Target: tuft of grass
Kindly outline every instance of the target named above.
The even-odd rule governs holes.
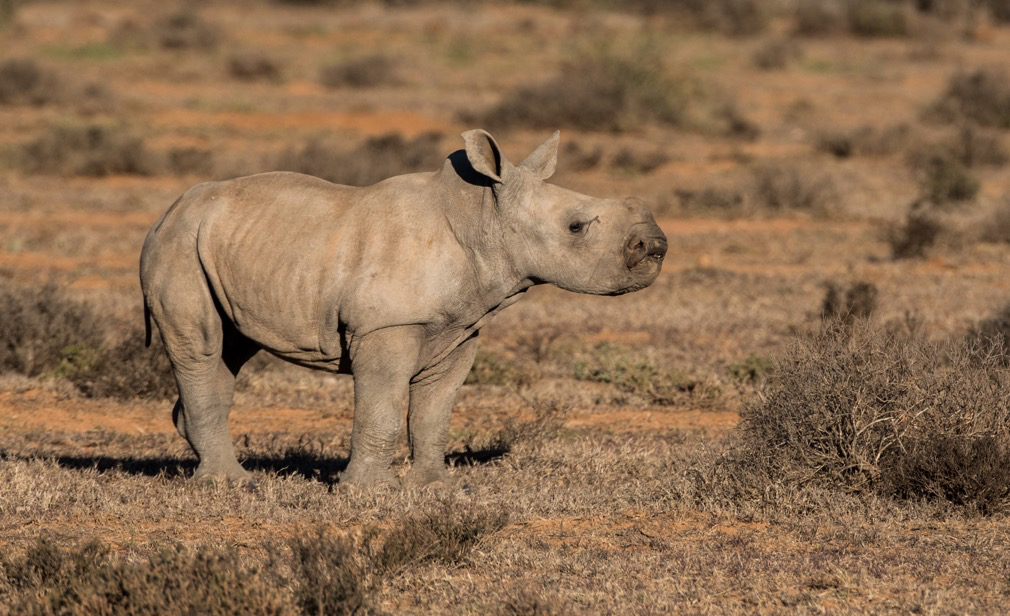
[[[73,353],[86,353],[101,346],[103,332],[100,319],[88,305],[69,299],[55,284],[47,284],[37,288],[8,287],[0,291],[0,372],[14,372],[30,376],[40,376],[53,372]]]
[[[980,125],[1003,129],[1010,129],[1010,79],[1004,69],[981,69],[971,72],[958,71],[949,79],[946,91],[931,106],[927,114],[942,121],[951,122],[971,121]]]
[[[398,174],[437,169],[446,155],[441,147],[442,136],[436,133],[426,133],[409,140],[397,133],[368,139],[357,147],[350,149],[329,140],[314,139],[296,150],[289,150],[280,155],[271,166],[276,169],[300,172],[319,177],[336,183],[359,186],[368,185]]]
[[[444,566],[457,567],[464,565],[468,560],[470,553],[490,535],[502,529],[508,522],[509,516],[507,511],[488,508],[477,510],[470,510],[447,499],[429,510],[407,518],[398,525],[382,534],[381,546],[374,551],[374,565],[379,571],[395,575],[407,568],[428,563],[436,563]]]
[[[372,88],[380,86],[395,85],[400,82],[397,68],[399,63],[387,56],[380,54],[374,54],[340,63],[328,64],[322,67],[319,72],[319,82],[323,85],[330,88],[348,87],[357,88]]]
[[[888,228],[886,238],[891,247],[893,259],[923,258],[936,242],[943,230],[943,226],[937,216],[917,201],[910,209],[903,225]]]
[[[374,612],[371,596],[377,583],[371,572],[368,562],[350,539],[334,534],[319,527],[314,534],[304,537],[295,537],[288,542],[293,554],[293,574],[296,581],[294,593],[295,603],[302,614],[350,615]]]
[[[671,80],[667,77],[662,56],[658,52],[644,47],[631,54],[618,53],[605,46],[601,51],[583,55],[563,66],[559,76],[544,82],[522,87],[507,95],[495,106],[479,114],[463,113],[465,121],[495,128],[520,127],[534,129],[574,128],[579,130],[619,132],[649,122],[675,126],[684,124],[691,101],[701,95],[693,81],[686,79]]]
[[[75,175],[96,177],[121,174],[134,175],[151,175],[154,171],[153,157],[146,148],[142,139],[123,126],[93,123],[82,125],[54,125],[22,148],[22,166],[30,173]]]
[[[826,320],[833,320],[850,325],[857,320],[870,318],[877,306],[878,288],[872,283],[864,281],[858,281],[844,289],[839,285],[833,282],[828,283],[825,296],[822,302],[821,317]]]
[[[32,59],[12,58],[0,62],[0,105],[21,105],[25,104],[39,106],[51,103],[61,99],[64,87],[56,73],[43,67]]]
[[[609,343],[602,343],[595,346],[588,358],[577,360],[573,366],[573,375],[576,380],[611,384],[620,390],[640,397],[650,403],[660,405],[674,405],[690,396],[706,399],[716,397],[719,393],[713,386],[688,377],[680,373],[661,370],[645,359],[635,357],[625,348]]]
[[[907,499],[935,499],[987,515],[1006,510],[1010,502],[1010,374],[998,359],[998,348],[959,343],[935,343],[918,333],[899,335],[867,322],[851,327],[830,326],[797,342],[777,365],[775,374],[759,397],[747,403],[741,415],[737,459],[789,482],[821,485],[847,492],[871,492]]]

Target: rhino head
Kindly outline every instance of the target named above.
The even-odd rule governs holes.
[[[600,199],[562,188],[545,182],[555,171],[560,135],[557,131],[518,165],[511,164],[493,137],[484,130],[476,129],[463,133],[466,161],[493,191],[493,207],[483,208],[481,224],[486,231],[502,242],[514,272],[535,284],[550,283],[569,291],[601,295],[617,295],[642,289],[653,283],[659,275],[667,249],[667,239],[644,204],[636,200]]]

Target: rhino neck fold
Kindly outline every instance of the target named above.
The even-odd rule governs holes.
[[[505,235],[497,208],[497,197],[492,184],[472,171],[460,173],[460,164],[452,155],[436,175],[436,182],[442,193],[438,203],[452,235],[468,256],[480,294],[492,305],[497,305],[506,298],[526,290],[531,284],[517,266],[513,255],[505,241]]]

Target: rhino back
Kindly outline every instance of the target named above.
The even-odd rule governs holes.
[[[243,333],[278,354],[302,362],[332,362],[340,358],[342,338],[396,325],[449,321],[467,271],[466,258],[446,228],[431,187],[431,173],[400,176],[367,188],[340,187],[316,178],[288,173],[269,173],[220,183],[200,197],[196,243],[200,261],[221,308]]]

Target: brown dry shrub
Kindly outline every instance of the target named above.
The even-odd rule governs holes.
[[[763,164],[752,169],[754,197],[757,204],[775,210],[785,210],[804,211],[814,213],[828,213],[838,204],[838,193],[835,185],[830,177],[797,164]]]
[[[70,354],[98,349],[102,343],[103,327],[100,319],[89,305],[71,299],[58,287],[52,283],[37,287],[10,287],[0,290],[0,372],[15,372],[30,376],[40,376],[57,370]]]
[[[398,174],[437,169],[446,155],[441,146],[442,136],[436,133],[426,133],[409,140],[398,134],[392,134],[368,139],[356,148],[349,149],[331,140],[315,139],[296,149],[286,151],[277,158],[272,166],[277,169],[305,173],[337,183],[358,186],[368,185]]]
[[[880,128],[869,126],[865,126],[849,131],[828,131],[818,136],[816,143],[816,148],[821,151],[827,152],[839,158],[846,158],[857,156],[877,157],[891,155],[904,149],[909,144],[911,129],[907,124],[900,124],[892,127]]]
[[[293,554],[293,574],[296,582],[294,592],[296,604],[302,614],[352,615],[374,613],[371,595],[378,582],[370,570],[370,566],[360,550],[350,539],[320,528],[313,535],[293,538],[288,542]]]
[[[142,139],[123,126],[93,123],[82,125],[60,125],[52,126],[22,148],[22,165],[28,173],[60,174],[97,177],[122,174],[135,175],[151,175],[154,171],[154,162]]]
[[[896,2],[892,0],[846,0],[846,18],[849,31],[854,35],[868,38],[899,37],[907,35],[909,30],[903,2]]]
[[[58,370],[59,375],[71,381],[86,397],[127,400],[136,398],[153,399],[171,399],[177,395],[177,387],[169,361],[159,338],[155,337],[151,348],[144,347],[144,333],[137,330],[113,346],[94,349],[72,350],[65,358]]]
[[[918,178],[921,198],[939,206],[958,204],[974,200],[981,187],[979,180],[973,175],[966,165],[959,160],[949,151],[941,146],[930,150],[916,153],[909,161]]]
[[[108,547],[92,542],[76,550],[60,547],[50,540],[42,539],[19,558],[4,557],[2,566],[13,614],[128,614],[142,616],[165,614],[294,614],[290,598],[272,567],[252,564],[235,549],[204,546],[191,550],[180,546],[163,549],[137,565],[113,557]]]
[[[802,36],[821,36],[840,33],[846,27],[844,7],[841,3],[822,0],[798,0],[793,13],[793,33]]]
[[[325,65],[320,69],[319,80],[322,85],[331,88],[347,87],[358,88],[371,88],[398,84],[400,80],[397,67],[400,63],[389,57],[379,53],[339,63]]]
[[[1004,69],[980,69],[972,72],[959,71],[950,78],[945,93],[926,110],[928,115],[947,122],[956,122],[971,121],[980,125],[1010,130],[1010,79]]]
[[[903,224],[888,228],[885,237],[891,248],[893,259],[923,258],[937,241],[943,231],[943,225],[939,218],[926,206],[919,201],[912,205]]]
[[[983,226],[980,236],[983,241],[994,242],[1010,243],[1010,198],[1005,198],[995,209]]]
[[[0,62],[0,105],[13,105],[26,104],[39,106],[57,101],[62,97],[63,85],[56,73],[39,65],[35,60],[28,59],[13,58]]]
[[[228,71],[231,76],[242,81],[280,81],[282,74],[281,69],[278,63],[269,57],[261,53],[249,51],[232,55],[228,60]]]
[[[821,319],[836,320],[843,323],[850,324],[860,319],[865,319],[871,316],[876,307],[878,292],[877,286],[870,282],[860,281],[852,284],[845,288],[833,282],[828,283],[826,293],[822,302]]]
[[[868,322],[850,327],[829,326],[793,345],[760,395],[745,405],[738,430],[739,442],[729,459],[750,465],[760,475],[797,483],[822,485],[847,492],[873,492],[908,499],[939,499],[986,515],[1004,510],[1010,505],[1010,373],[1000,360],[997,345],[931,342],[920,333],[899,334]]]
[[[153,26],[148,36],[156,40],[162,48],[179,50],[190,49],[204,51],[209,51],[217,48],[223,38],[219,28],[203,19],[199,14],[188,10],[184,10],[159,19]]]
[[[519,88],[506,96],[495,106],[479,114],[464,113],[461,118],[468,123],[480,124],[493,129],[518,127],[551,130],[561,127],[592,131],[622,131],[649,121],[674,126],[685,123],[688,108],[694,98],[699,96],[698,88],[690,79],[670,80],[665,74],[662,55],[644,48],[633,54],[617,53],[605,47],[594,54],[585,54],[563,66],[560,75],[547,81]]]

